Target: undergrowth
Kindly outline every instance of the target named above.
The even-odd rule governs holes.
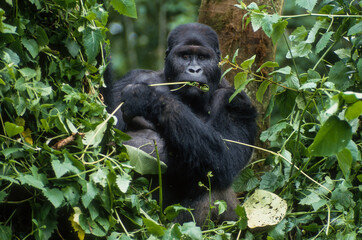
[[[267,88],[272,94],[266,116],[279,113],[279,120],[260,136],[261,140],[270,142],[270,157],[261,160],[272,170],[265,172],[255,172],[252,162],[234,183],[235,190],[248,196],[256,189],[263,189],[277,194],[289,203],[287,215],[277,226],[256,232],[248,229],[245,212],[241,206],[236,208],[241,220],[216,226],[211,223],[209,229],[202,230],[192,222],[181,225],[166,221],[185,208],[177,205],[167,209],[165,216],[161,214],[159,204],[151,198],[148,180],[136,172],[122,143],[128,136],[113,128],[114,120],[106,111],[99,90],[102,85],[106,61],[102,56],[108,55],[109,45],[106,35],[109,6],[123,14],[136,17],[134,0],[111,0],[106,2],[93,0],[6,0],[0,2],[0,211],[0,239],[202,239],[358,239],[362,237],[361,218],[361,163],[362,63],[361,57],[362,35],[361,1],[323,1],[316,6],[317,0],[295,0],[296,6],[306,10],[305,14],[289,16],[272,15],[273,6],[259,6],[253,3],[248,6],[241,3],[237,6],[248,12],[245,24],[251,24],[254,30],[262,29],[276,43],[289,49],[283,64],[268,61],[255,71],[252,58],[242,63],[236,63],[234,59],[225,58],[222,63],[241,71],[235,78],[236,91],[240,91],[251,81],[261,82],[256,99],[261,102]],[[314,25],[310,28],[301,25],[287,35],[286,29],[293,18],[314,17]],[[265,77],[259,69],[272,66],[275,70]],[[220,213],[225,206],[217,202]]]

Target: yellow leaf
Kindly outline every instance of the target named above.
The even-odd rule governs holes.
[[[81,227],[79,223],[79,217],[81,213],[82,213],[80,208],[76,207],[74,207],[74,213],[69,217],[69,221],[70,221],[72,226],[74,230],[74,231],[78,233],[78,236],[79,240],[84,240],[85,236],[85,232],[84,231]]]
[[[31,130],[28,128],[20,134],[24,137],[25,141],[26,142],[31,145],[33,145],[33,140],[31,136]]]

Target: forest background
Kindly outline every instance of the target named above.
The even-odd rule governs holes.
[[[128,136],[113,128],[114,119],[107,114],[99,92],[106,63],[101,53],[111,53],[116,77],[134,68],[161,69],[163,64],[167,33],[177,25],[196,21],[200,2],[195,0],[149,1],[115,0],[106,1],[86,0],[6,0],[0,2],[0,202],[0,239],[247,239],[360,239],[362,234],[361,167],[362,59],[362,2],[344,0],[328,1],[304,0],[286,1],[281,15],[274,12],[272,6],[237,3],[235,7],[247,15],[246,22],[255,30],[264,31],[278,47],[275,60],[255,67],[253,57],[241,63],[233,56],[223,57],[224,68],[233,67],[239,72],[232,81],[237,90],[242,90],[252,81],[260,84],[256,97],[256,101],[263,102],[264,93],[269,89],[271,94],[266,115],[271,117],[271,127],[262,133],[259,140],[269,143],[268,157],[252,162],[235,181],[234,189],[239,193],[241,204],[257,189],[263,189],[276,194],[287,202],[288,208],[285,218],[275,226],[254,230],[249,227],[243,208],[238,209],[239,221],[213,225],[203,230],[191,223],[180,225],[169,221],[181,207],[175,206],[166,211],[165,216],[160,212],[158,203],[151,199],[147,180],[138,174],[141,170],[134,166],[130,160],[131,152],[121,144]],[[261,73],[262,68],[274,68],[266,76]]]

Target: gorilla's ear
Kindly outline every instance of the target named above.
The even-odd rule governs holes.
[[[165,54],[165,58],[167,58],[167,56],[168,56],[171,49],[170,48],[169,46],[166,50]]]
[[[219,49],[215,50],[219,63],[221,60],[221,53]]]

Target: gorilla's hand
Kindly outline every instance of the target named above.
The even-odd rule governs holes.
[[[150,108],[151,100],[155,94],[151,87],[144,83],[137,84],[129,84],[122,90],[121,95],[121,101],[125,103],[121,107],[123,114],[123,116],[126,121],[131,119],[136,116],[145,116]]]

